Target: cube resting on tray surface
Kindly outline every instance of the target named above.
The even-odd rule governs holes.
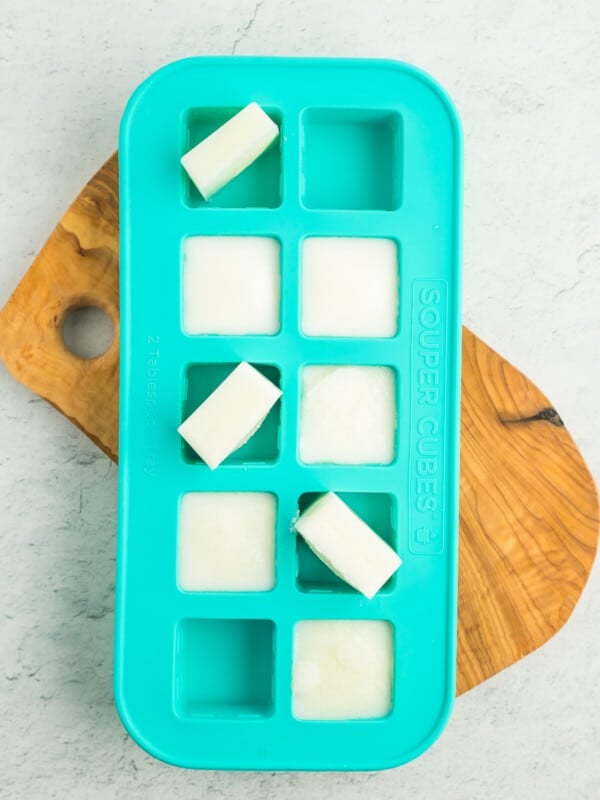
[[[388,622],[371,620],[305,620],[296,624],[294,632],[294,650],[292,686],[294,716],[299,719],[328,720],[379,718],[387,715],[391,710],[392,698],[394,655],[392,626]]]
[[[388,464],[393,460],[395,453],[396,405],[395,374],[389,367],[359,366],[332,366],[309,366],[303,369],[299,440],[300,459],[306,463],[367,464]]]
[[[275,584],[275,546],[276,500],[273,494],[258,492],[193,492],[183,495],[180,511],[178,557],[178,585],[185,591],[269,591]]]
[[[336,495],[330,492],[322,496],[300,515],[293,526],[300,533],[313,551],[333,572],[370,599],[375,595],[402,563],[395,551],[382,539]]]
[[[181,159],[181,163],[192,181],[204,198],[207,199],[238,175],[258,158],[278,136],[279,128],[264,111],[254,101],[241,110],[209,136],[186,153]]]
[[[178,432],[199,456],[213,469],[248,440],[258,429],[281,394],[281,390],[248,363],[242,361],[217,388],[178,428]]]

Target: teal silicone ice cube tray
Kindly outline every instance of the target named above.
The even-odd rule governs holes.
[[[458,435],[459,431],[461,143],[456,115],[444,93],[424,74],[406,65],[385,61],[248,58],[193,58],[170,65],[150,77],[132,96],[123,118],[120,141],[121,271],[121,332],[119,514],[115,656],[115,698],[124,725],[141,746],[162,760],[186,767],[235,769],[377,769],[398,765],[420,754],[437,738],[448,717],[454,697],[457,570]],[[293,717],[291,687],[294,625],[304,619],[387,620],[394,628],[393,706],[387,717],[372,720],[302,721]],[[309,236],[386,237],[398,242],[399,320],[397,334],[389,339],[307,338],[300,329],[301,242]],[[281,328],[271,336],[189,336],[182,329],[182,243],[189,235],[249,235],[275,237],[281,244]],[[176,578],[178,518],[182,494],[193,491],[263,491],[277,498],[276,587],[266,592],[183,592]],[[389,465],[350,466],[302,464],[298,457],[298,423],[302,366],[322,364],[384,365],[395,370],[397,397],[396,457]],[[399,552],[404,566],[371,602],[342,583],[290,531],[292,519],[316,494],[335,490]],[[282,387],[283,398],[254,438],[214,472],[183,446],[175,430],[185,416],[241,361],[251,362]],[[182,154],[252,100],[258,102],[281,127],[280,141],[207,203],[194,188],[178,163]]]

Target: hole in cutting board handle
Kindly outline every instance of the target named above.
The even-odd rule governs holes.
[[[72,308],[66,312],[62,325],[62,337],[66,348],[75,356],[82,359],[92,359],[100,356],[107,352],[113,341],[115,333],[114,325],[108,313],[96,306],[90,304]]]

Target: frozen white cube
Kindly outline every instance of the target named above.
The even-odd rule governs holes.
[[[394,370],[387,367],[363,366],[333,366],[308,366],[302,372],[302,389],[299,434],[299,450],[301,460],[306,463],[370,464],[388,464],[394,459],[396,432],[396,391]]]
[[[329,492],[318,499],[298,517],[294,524],[296,531],[301,534],[313,552],[339,576],[369,599],[373,597],[402,564],[398,554],[346,504],[335,493]]]
[[[385,621],[341,620],[305,620],[296,624],[294,631],[294,650],[292,675],[293,715],[299,719],[328,720],[379,718],[388,715],[392,706],[394,651],[392,626]]]
[[[245,107],[210,135],[186,153],[181,159],[181,164],[200,193],[207,199],[239,174],[257,159],[279,135],[278,125],[254,102]]]
[[[301,290],[301,326],[304,333],[310,336],[367,337],[391,337],[396,334],[398,326],[399,285],[398,248],[394,240],[381,238],[316,237],[305,239],[302,247]]]
[[[186,333],[193,335],[206,334],[231,335],[274,334],[280,329],[280,243],[274,238],[248,236],[191,236],[184,241],[183,254],[183,327]]]
[[[201,592],[208,591],[269,591],[275,584],[275,552],[276,500],[273,494],[248,492],[220,492],[202,493],[194,492],[183,495],[180,509],[177,572],[178,586],[185,591]]]
[[[214,469],[233,452],[241,447],[258,429],[281,394],[281,390],[248,363],[242,362],[230,374],[178,428],[178,432],[190,446],[206,463],[210,468]]]

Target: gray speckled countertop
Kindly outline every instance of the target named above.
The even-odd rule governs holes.
[[[465,186],[464,311],[467,324],[538,383],[556,405],[598,479],[600,475],[600,93],[600,5],[594,0],[370,0],[299,0],[139,1],[130,12],[120,0],[3,0],[0,12],[0,300],[3,304],[69,202],[116,145],[119,117],[127,96],[147,74],[171,59],[200,53],[378,56],[411,61],[437,76],[455,99],[463,120],[466,155]],[[569,623],[545,648],[460,699],[445,734],[429,752],[412,765],[380,774],[249,774],[177,771],[146,756],[126,735],[117,718],[111,696],[116,468],[55,410],[29,393],[0,367],[0,796],[8,798],[144,798],[349,798],[474,800],[504,798],[596,800],[600,789],[600,636],[600,576],[597,567]]]

